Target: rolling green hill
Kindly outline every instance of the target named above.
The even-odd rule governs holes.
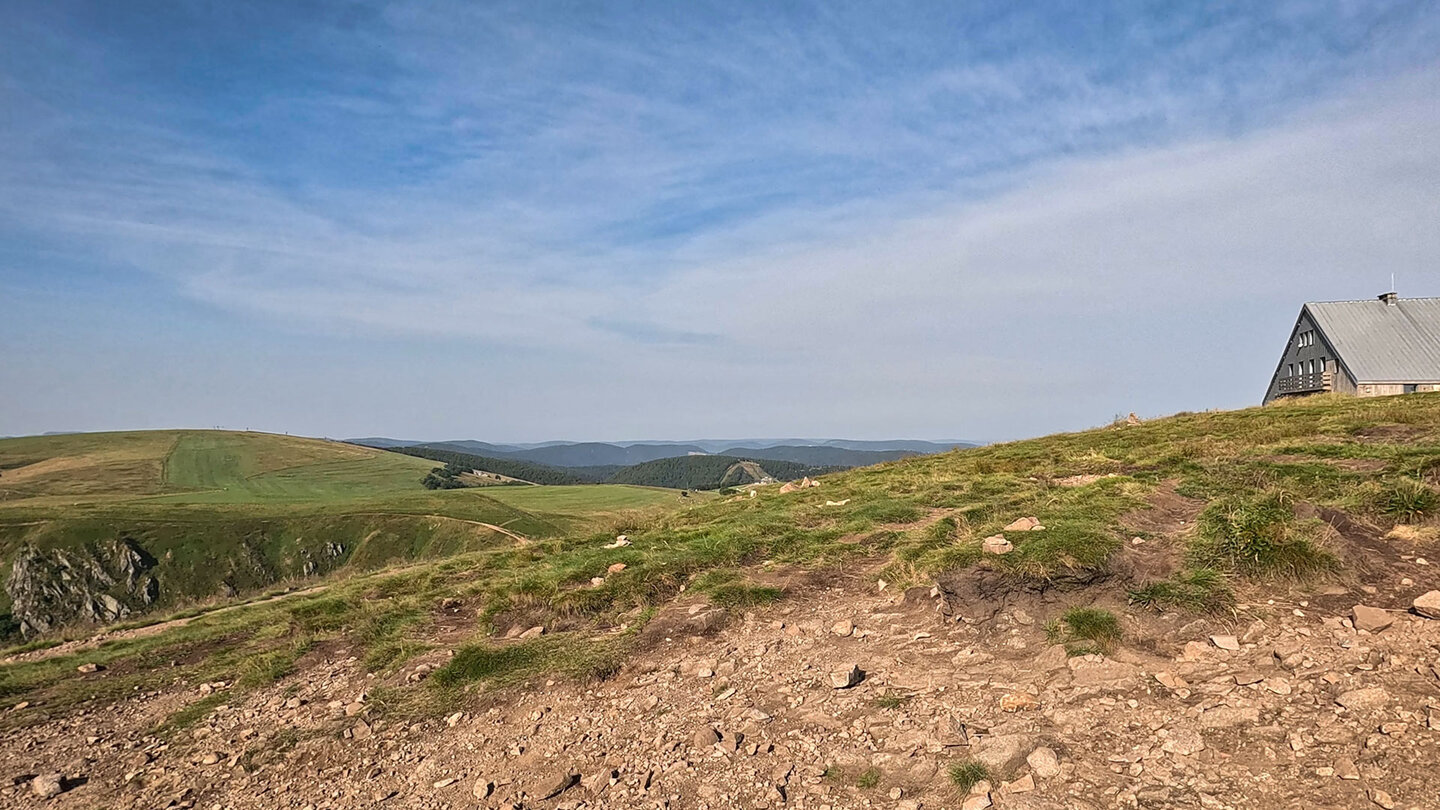
[[[400,561],[435,558],[562,534],[621,510],[669,504],[674,497],[632,487],[597,487],[582,499],[556,494],[515,505],[477,490],[430,492],[419,483],[435,461],[341,443],[268,434],[209,431],[157,431],[127,433],[79,434],[0,440],[0,569],[8,586],[0,599],[0,635],[25,628],[31,634],[75,621],[109,621],[204,599],[231,597],[343,569],[365,570]]]

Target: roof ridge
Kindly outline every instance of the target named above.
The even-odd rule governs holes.
[[[1306,302],[1306,305],[1319,304],[1365,304],[1382,303],[1380,299],[1378,298],[1360,299],[1334,300],[1330,301],[1312,301]],[[1440,296],[1409,297],[1399,297],[1395,300],[1399,302],[1414,301],[1435,301],[1440,300]]]

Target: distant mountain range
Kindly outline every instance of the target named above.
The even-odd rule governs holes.
[[[566,468],[618,468],[689,455],[716,455],[740,458],[779,461],[814,467],[856,467],[977,445],[966,441],[936,442],[916,440],[869,441],[834,439],[777,439],[614,442],[547,442],[535,444],[497,444],[474,440],[426,442],[393,439],[384,437],[349,439],[351,443],[384,449],[415,448],[468,454]]]

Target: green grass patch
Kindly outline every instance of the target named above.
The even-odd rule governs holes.
[[[1197,522],[1195,538],[1190,549],[1191,557],[1199,566],[1236,572],[1253,577],[1289,576],[1302,577],[1332,568],[1335,564],[1334,556],[1320,546],[1318,539],[1320,526],[1318,521],[1300,521],[1295,518],[1292,498],[1283,491],[1272,490],[1253,496],[1230,496],[1213,503],[1202,512]]]
[[[453,687],[481,681],[504,685],[520,683],[546,673],[559,672],[584,680],[603,679],[617,671],[628,644],[622,640],[612,639],[593,641],[566,634],[541,637],[523,642],[505,645],[477,644],[461,648],[452,659],[434,673],[430,680],[441,687]]]
[[[863,771],[856,779],[856,787],[868,790],[877,787],[880,783],[883,775],[880,769],[872,766]]]
[[[1422,482],[1409,479],[1400,479],[1390,484],[1385,490],[1379,506],[1382,513],[1397,522],[1411,524],[1420,522],[1436,514],[1440,509],[1440,495],[1431,487]]]
[[[1053,620],[1045,627],[1051,643],[1063,644],[1071,655],[1095,654],[1109,654],[1121,640],[1122,633],[1118,617],[1109,610],[1091,607],[1078,607],[1067,610],[1059,620]]]
[[[979,782],[990,779],[989,769],[982,763],[972,760],[963,760],[951,764],[947,770],[951,782],[963,793],[967,793]]]
[[[1235,598],[1228,579],[1223,573],[1212,568],[1186,568],[1165,580],[1155,582],[1129,592],[1129,599],[1133,603],[1159,609],[1178,609],[1198,613],[1222,613],[1235,605]]]

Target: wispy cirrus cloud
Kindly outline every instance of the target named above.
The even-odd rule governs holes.
[[[896,420],[916,434],[1016,435],[1135,410],[1247,403],[1269,369],[1251,356],[1303,299],[1371,294],[1376,266],[1421,273],[1436,244],[1440,14],[1430,3],[1170,10],[1158,16],[918,5],[900,12],[831,4],[721,14],[691,6],[625,13],[585,6],[557,16],[527,5],[401,4],[295,20],[252,49],[245,10],[221,22],[195,6],[162,41],[178,43],[195,30],[222,39],[154,54],[128,26],[80,25],[94,9],[72,5],[19,26],[0,90],[8,120],[0,135],[0,242],[41,246],[109,274],[159,280],[184,296],[291,332],[470,341],[485,352],[594,359],[605,380],[572,374],[565,385],[650,385],[668,379],[667,433],[700,435],[730,416],[703,393],[709,383],[777,401],[762,432],[893,433]],[[1177,323],[1215,334],[1214,362],[1232,369],[1218,393],[1165,345]],[[0,282],[25,283],[37,262],[11,260]],[[198,54],[204,43],[225,55],[212,73]],[[89,70],[64,70],[60,57],[83,52]],[[794,427],[823,404],[828,426]],[[532,429],[515,414],[509,436]]]

